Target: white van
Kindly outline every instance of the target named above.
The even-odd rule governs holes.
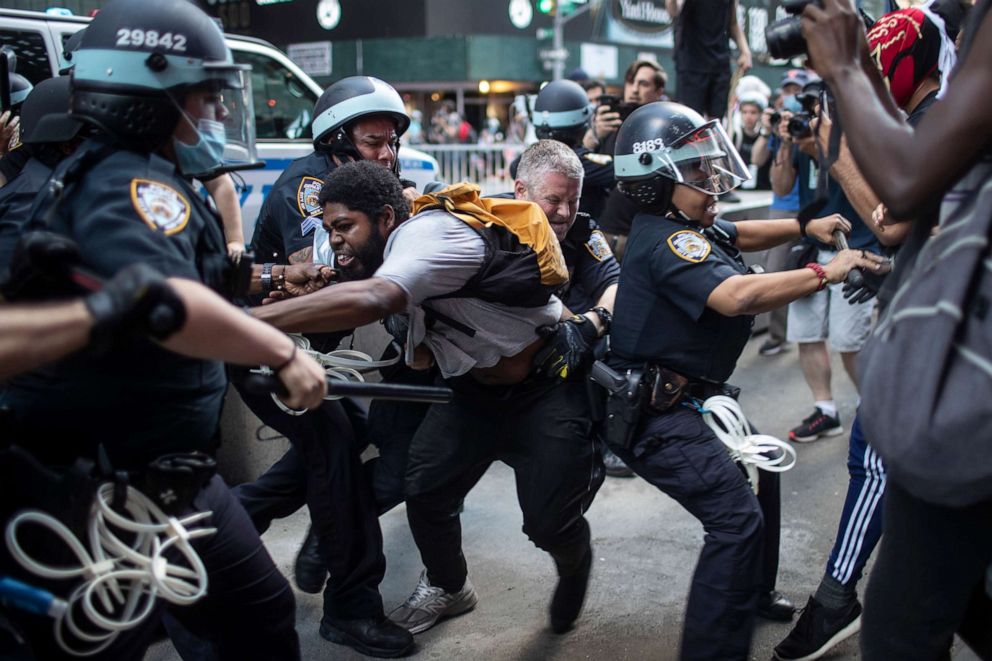
[[[322,88],[272,44],[254,38],[226,34],[226,40],[237,62],[251,65],[258,155],[266,164],[264,169],[235,172],[235,178],[243,180],[241,202],[246,240],[250,240],[261,204],[279,175],[292,160],[308,154],[312,149],[310,126],[313,108]],[[63,44],[72,34],[86,26],[90,19],[37,12],[0,9],[0,44],[12,47],[18,56],[17,72],[34,83],[57,74],[67,64],[63,58]],[[439,170],[437,161],[427,154],[405,146],[399,151],[400,167],[403,177],[415,181],[421,190],[426,183],[436,180]]]

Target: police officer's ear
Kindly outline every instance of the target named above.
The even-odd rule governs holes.
[[[528,199],[528,190],[526,185],[521,179],[516,179],[514,182],[514,195],[516,199]]]

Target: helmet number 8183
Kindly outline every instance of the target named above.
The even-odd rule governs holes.
[[[152,30],[133,29],[123,28],[117,31],[116,46],[145,47],[155,48],[159,47],[169,50],[184,52],[186,48],[187,39],[185,35],[168,32],[160,35],[158,31]]]

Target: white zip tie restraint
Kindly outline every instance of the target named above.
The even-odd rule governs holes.
[[[356,350],[337,350],[325,353],[314,350],[306,337],[298,334],[287,334],[296,345],[299,351],[308,355],[324,368],[328,378],[344,381],[365,382],[363,374],[372,371],[397,364],[402,356],[402,351],[398,351],[397,357],[393,359],[377,361],[367,354]],[[279,409],[290,416],[300,416],[306,413],[308,409],[293,409],[287,406],[273,393],[272,398]],[[250,371],[257,374],[270,375],[274,373],[267,365]],[[330,401],[342,399],[343,395],[328,394],[324,399]]]
[[[115,486],[106,482],[97,489],[87,526],[88,550],[69,528],[52,516],[36,510],[23,511],[12,518],[6,529],[5,540],[12,557],[27,571],[44,578],[59,580],[83,579],[66,600],[55,599],[49,613],[54,619],[55,640],[64,651],[74,656],[91,656],[107,648],[120,632],[138,626],[152,611],[156,597],[179,606],[191,605],[207,594],[207,573],[202,561],[190,544],[191,540],[215,534],[216,528],[188,528],[212,515],[208,510],[179,519],[167,515],[143,493],[128,485],[124,508],[129,516],[121,515],[111,507]],[[26,523],[44,527],[64,542],[79,561],[79,566],[52,567],[36,561],[24,551],[17,539],[18,528]],[[171,548],[181,555],[186,564],[171,564],[164,555]],[[77,619],[80,611],[85,616],[85,629]],[[128,542],[123,541],[114,530],[121,531]],[[76,639],[67,640],[65,629]],[[87,648],[79,649],[78,640]]]
[[[797,457],[794,448],[788,444],[772,436],[761,434],[753,434],[738,402],[729,396],[717,395],[706,399],[699,410],[704,421],[727,448],[732,458],[743,465],[754,493],[758,493],[758,469],[774,472],[784,472],[794,467]],[[779,454],[768,456],[765,455],[779,449]]]

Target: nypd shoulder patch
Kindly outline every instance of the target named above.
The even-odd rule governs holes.
[[[600,230],[595,230],[590,233],[589,238],[584,245],[589,252],[596,260],[600,262],[609,257],[613,254],[605,235]]]
[[[704,261],[711,251],[711,246],[708,240],[702,235],[696,232],[688,230],[682,230],[671,235],[667,240],[668,245],[672,252],[680,258],[693,263],[698,263]]]
[[[323,210],[318,201],[319,195],[322,189],[322,180],[314,177],[305,176],[301,180],[297,195],[298,208],[302,216],[306,218],[317,217],[322,216]]]
[[[136,178],[131,181],[130,193],[133,205],[139,216],[151,229],[163,232],[167,236],[179,233],[187,226],[191,211],[190,203],[183,194],[170,186],[161,182]]]

